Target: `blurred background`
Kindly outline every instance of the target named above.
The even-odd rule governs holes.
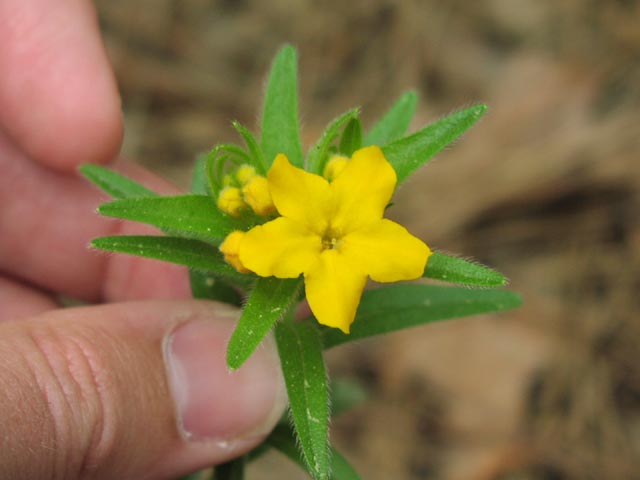
[[[220,142],[238,141],[229,122],[235,118],[256,130],[265,77],[271,60],[281,43],[290,42],[299,48],[301,111],[304,141],[308,147],[331,118],[355,105],[362,105],[365,126],[379,116],[405,89],[416,89],[422,98],[413,127],[418,128],[458,108],[484,101],[491,110],[476,127],[401,188],[389,213],[434,248],[474,258],[510,276],[512,288],[523,293],[525,304],[520,310],[431,325],[339,349],[328,355],[331,374],[356,380],[370,392],[370,399],[334,422],[331,439],[366,479],[526,480],[640,479],[640,208],[640,2],[633,0],[401,0],[274,0],[111,0],[98,2],[100,20],[122,93],[126,127],[124,154],[186,187],[195,155]],[[250,479],[306,478],[288,460],[273,453],[251,469]]]

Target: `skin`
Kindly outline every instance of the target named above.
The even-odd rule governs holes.
[[[81,0],[0,0],[0,135],[0,415],[3,425],[0,437],[0,477],[16,479],[81,478],[169,478],[233,458],[258,444],[273,426],[284,408],[284,395],[271,342],[257,353],[262,356],[229,384],[223,350],[238,313],[220,305],[190,300],[185,269],[129,256],[99,254],[85,248],[92,237],[121,233],[146,233],[145,228],[97,217],[95,207],[107,199],[74,172],[80,163],[112,163],[121,145],[122,125],[119,94],[99,35],[93,4]],[[197,426],[199,417],[213,437],[192,438],[179,426],[180,409],[167,365],[170,348],[187,350],[213,364],[210,374],[226,388],[226,400],[187,413],[189,423]],[[170,343],[182,325],[191,323],[206,331],[211,344],[220,346],[214,352],[195,342],[191,349],[186,334],[177,347]],[[176,189],[137,167],[120,162],[115,167],[159,192],[174,193]],[[60,309],[56,300],[58,292],[97,305],[88,307]],[[249,391],[258,381],[271,386]],[[258,392],[254,400],[247,400],[246,391]]]

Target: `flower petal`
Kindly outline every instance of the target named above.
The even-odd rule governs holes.
[[[357,150],[339,176],[330,184],[336,208],[332,222],[332,230],[343,235],[381,219],[394,191],[397,179],[396,172],[385,158],[381,149],[375,145]]]
[[[274,220],[255,227],[248,231],[241,240],[239,251],[239,258],[243,266],[263,277],[274,276],[280,278],[295,278],[305,271],[312,265],[316,263],[322,249],[322,243],[321,238],[308,230],[304,225],[284,217],[280,217]]]
[[[285,155],[279,153],[268,173],[269,187],[273,201],[279,213],[283,216],[299,222],[305,225],[310,229],[322,236],[327,228],[332,207],[329,186],[328,182],[323,178],[292,166]]]
[[[231,232],[225,239],[219,247],[220,252],[223,254],[225,261],[233,266],[239,273],[247,273],[251,272],[241,263],[238,253],[240,244],[245,235],[245,232],[236,230]]]
[[[306,297],[312,311],[318,322],[324,325],[341,329],[344,333],[349,333],[350,326],[354,320],[356,312],[366,281],[366,275],[345,262],[343,256],[336,250],[325,250],[321,254],[317,262],[310,270],[305,272],[305,281]]]
[[[431,251],[423,241],[412,235],[402,226],[388,219],[384,219],[362,228],[343,237],[339,250],[349,264],[361,266],[373,280],[380,282],[392,282],[420,278],[423,274]]]

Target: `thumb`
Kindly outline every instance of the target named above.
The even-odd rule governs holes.
[[[278,358],[270,338],[238,371],[228,372],[225,361],[226,346],[238,317],[237,311],[216,303],[199,301],[146,301],[59,310],[26,320],[0,323],[0,417],[3,423],[0,438],[0,468],[3,478],[24,479],[65,478],[172,478],[240,455],[258,444],[276,423],[284,408],[285,396]]]

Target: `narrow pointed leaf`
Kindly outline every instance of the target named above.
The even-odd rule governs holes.
[[[521,297],[513,292],[502,290],[471,290],[464,288],[414,284],[399,284],[368,291],[363,296],[351,333],[347,335],[336,329],[322,328],[324,348],[330,348],[344,343],[432,322],[516,308],[521,304]]]
[[[294,432],[286,426],[282,425],[278,425],[266,440],[265,443],[276,449],[302,468],[306,469],[307,467],[301,452],[297,445]],[[330,478],[333,480],[358,480],[361,478],[355,470],[347,461],[343,456],[338,453],[335,449],[331,448],[331,474]]]
[[[331,480],[359,480],[361,477],[346,459],[336,450],[332,447],[331,452],[331,473],[332,471]]]
[[[250,294],[237,326],[231,337],[227,351],[227,363],[230,369],[237,369],[249,358],[276,322],[286,314],[296,301],[302,282],[298,279],[279,279],[272,277],[258,278],[253,290]]]
[[[418,99],[417,92],[410,91],[403,94],[376,124],[372,127],[370,131],[366,136],[363,145],[365,146],[374,145],[383,146],[402,137],[406,132],[415,113]]]
[[[254,136],[248,129],[238,122],[234,120],[233,125],[236,130],[243,138],[250,153],[250,157],[253,161],[253,166],[263,175],[267,173],[267,166],[265,158],[261,148]]]
[[[126,177],[106,168],[97,165],[89,164],[84,164],[79,169],[80,173],[88,180],[96,186],[114,198],[118,199],[157,196],[157,194],[138,183]]]
[[[182,195],[169,197],[133,198],[120,200],[102,205],[97,209],[99,213],[108,216],[140,222],[153,225],[166,231],[170,231],[181,236],[206,240],[216,243],[220,242],[233,230],[241,227],[238,221],[216,209],[213,198],[203,195]]]
[[[458,138],[476,122],[486,111],[487,107],[483,105],[478,105],[454,113],[428,126],[413,134],[390,143],[382,147],[385,156],[395,169],[400,183],[444,148]]]
[[[277,154],[284,153],[293,165],[301,167],[303,161],[302,146],[300,137],[298,115],[297,72],[297,52],[291,45],[286,45],[279,52],[273,62],[270,73],[266,92],[261,131],[261,142],[268,168]]]
[[[350,157],[354,152],[362,147],[362,128],[360,120],[357,118],[352,118],[346,126],[343,132],[339,148],[340,153],[346,156]]]
[[[308,170],[314,173],[322,174],[330,152],[330,148],[338,136],[341,128],[352,119],[357,117],[360,112],[360,108],[355,108],[348,111],[331,121],[321,136],[313,147],[309,151],[307,160]]]
[[[220,277],[227,278],[244,285],[252,276],[242,274],[226,263],[217,248],[207,243],[196,240],[177,237],[151,236],[123,236],[111,236],[96,238],[91,243],[92,247],[103,250],[128,254],[165,261],[211,272]]]
[[[328,438],[328,400],[327,381],[322,352],[322,347],[318,331],[313,324],[306,323],[282,322],[276,326],[276,339],[289,399],[292,417],[308,470],[315,479],[330,479],[330,468]]]
[[[483,287],[496,287],[505,286],[508,282],[506,278],[498,272],[485,266],[456,257],[447,255],[440,253],[433,253],[429,258],[426,269],[424,273],[424,277],[470,286]]]

